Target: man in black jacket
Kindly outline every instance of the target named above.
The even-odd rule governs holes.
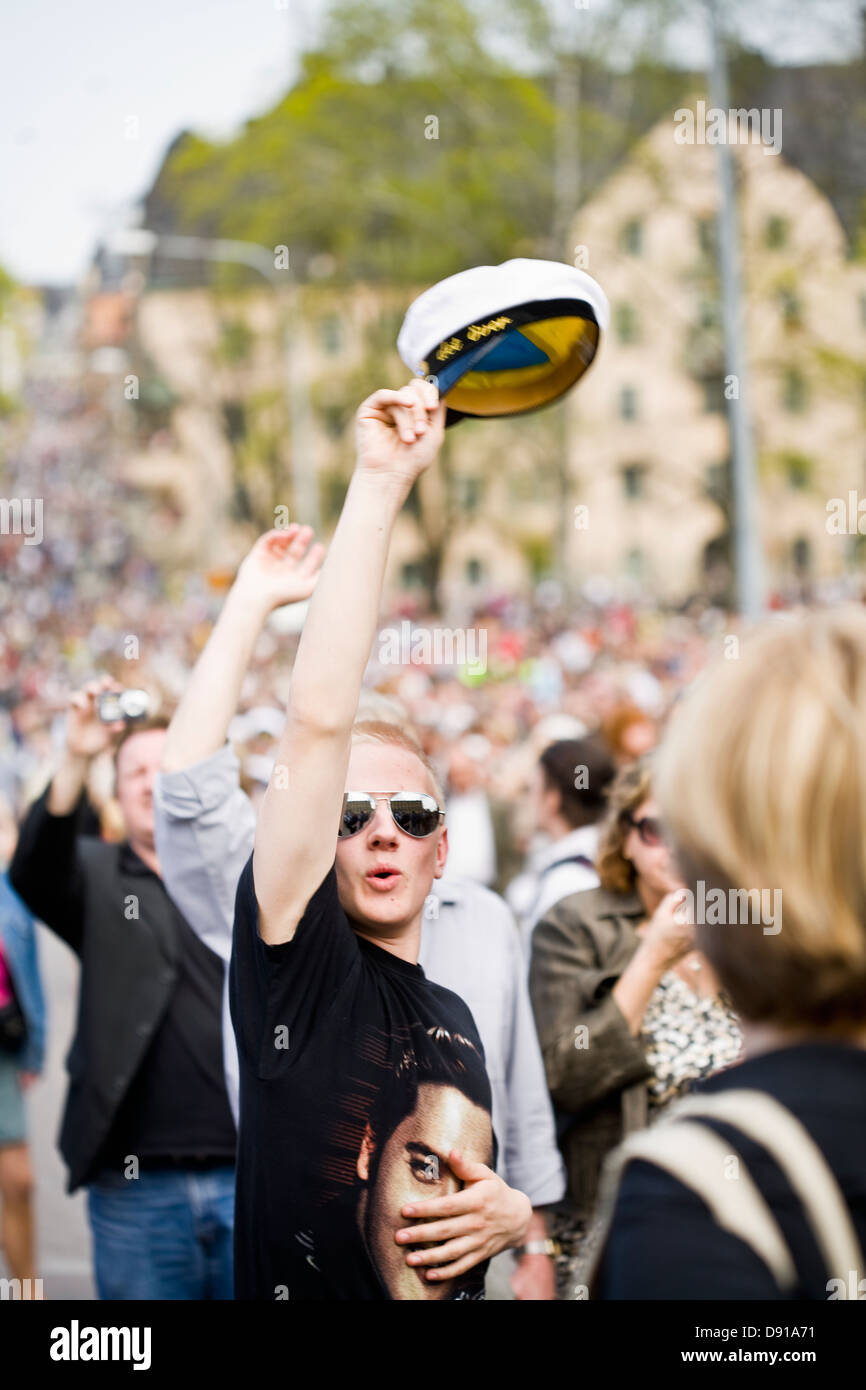
[[[154,848],[152,790],[165,736],[164,726],[104,724],[98,716],[98,696],[115,685],[104,677],[71,697],[65,749],[54,779],[27,815],[9,877],[25,904],[75,951],[82,963],[77,1028],[67,1060],[70,1081],[59,1145],[69,1171],[69,1192],[86,1184],[99,1296],[120,1299],[231,1299],[235,1133],[224,1081],[221,1033],[222,961],[198,940],[164,889]],[[77,817],[90,763],[123,729],[116,753],[116,788],[128,838],[120,845],[77,835]]]

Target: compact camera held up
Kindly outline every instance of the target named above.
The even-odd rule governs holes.
[[[145,717],[148,711],[148,696],[146,691],[139,689],[128,689],[117,692],[111,691],[101,693],[97,699],[98,716],[103,723],[114,723],[121,720],[134,721]]]

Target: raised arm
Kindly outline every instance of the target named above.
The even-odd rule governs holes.
[[[619,975],[601,962],[591,933],[579,917],[572,897],[555,906],[533,932],[529,988],[551,1097],[556,1107],[577,1115],[625,1087],[647,1078],[651,1074],[641,1042],[632,1032],[613,992]]]
[[[240,785],[240,765],[226,738],[255,642],[269,613],[276,607],[310,597],[324,552],[322,545],[311,546],[312,528],[293,525],[283,530],[272,530],[258,539],[243,563],[209,640],[200,656],[167,733],[162,763],[154,791],[154,834],[163,879],[168,892],[200,939],[227,962],[231,953],[235,895],[240,874],[253,849],[256,818],[254,808]]]
[[[336,531],[312,598],[294,666],[286,723],[257,826],[253,870],[260,913],[259,932],[268,945],[290,940],[311,896],[333,863],[351,739],[363,675],[373,642],[392,526],[415,480],[435,458],[443,437],[445,411],[432,384],[416,378],[399,392],[380,390],[365,401],[356,415],[357,461]]]
[[[108,676],[95,680],[70,697],[64,748],[51,784],[31,808],[24,823],[9,871],[10,883],[32,913],[69,944],[74,951],[81,951],[83,932],[83,890],[77,854],[77,811],[92,760],[111,746],[114,735],[124,728],[123,721],[107,725],[98,718],[98,696],[104,691],[120,689]]]
[[[198,660],[167,732],[161,766],[163,772],[181,771],[211,756],[223,746],[231,720],[237,711],[241,689],[257,639],[269,614],[277,607],[309,598],[315,585],[324,551],[320,543],[310,547],[312,528],[293,524],[283,530],[272,530],[260,537],[244,560],[209,639]]]

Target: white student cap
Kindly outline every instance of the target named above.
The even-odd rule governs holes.
[[[607,300],[599,285],[587,273],[561,262],[514,258],[497,266],[479,266],[451,276],[422,293],[409,307],[396,344],[402,360],[417,374],[435,378],[441,397],[447,397],[448,425],[464,416],[493,417],[530,412],[559,398],[577,382],[594,359],[602,330],[606,331],[610,315]]]

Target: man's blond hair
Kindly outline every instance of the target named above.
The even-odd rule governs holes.
[[[430,759],[414,735],[405,726],[382,719],[362,719],[355,722],[352,731],[352,743],[377,743],[397,746],[413,754],[422,764],[428,772],[432,780],[436,799],[441,809],[445,810],[445,797],[439,777]]]

